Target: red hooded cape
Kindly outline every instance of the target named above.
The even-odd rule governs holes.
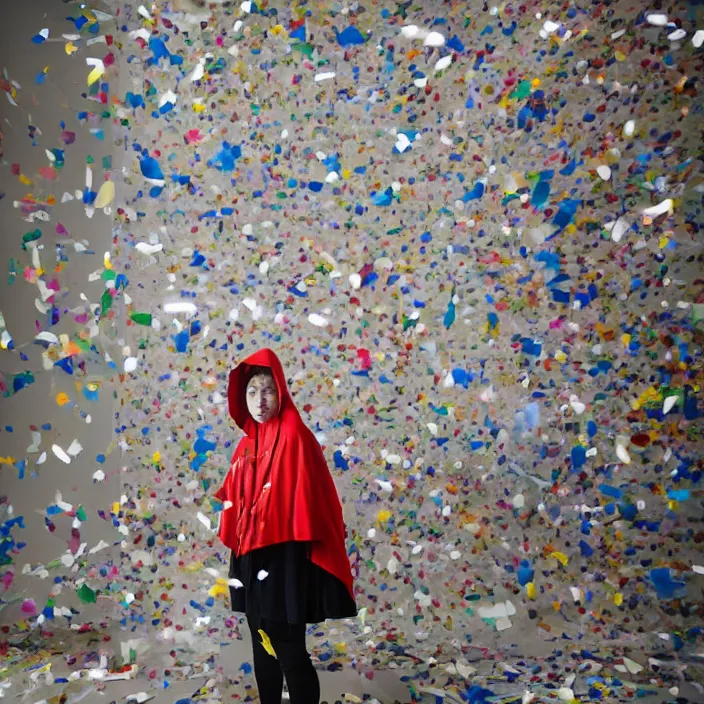
[[[340,580],[354,599],[352,574],[345,546],[345,531],[341,504],[321,447],[313,434],[304,424],[290,396],[282,366],[272,349],[262,349],[244,360],[230,373],[228,389],[229,412],[234,421],[245,432],[234,453],[229,471],[221,489],[214,495],[225,504],[220,522],[219,537],[238,557],[256,549],[288,541],[312,542],[311,561]],[[251,366],[270,368],[276,384],[280,405],[278,417],[259,425],[248,412],[245,394]]]

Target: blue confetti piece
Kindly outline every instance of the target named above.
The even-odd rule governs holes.
[[[581,445],[577,445],[572,448],[571,453],[572,469],[576,471],[580,469],[585,465],[586,461],[586,449]]]
[[[187,350],[189,339],[189,335],[187,330],[183,330],[172,337],[174,341],[177,352],[186,352]]]
[[[550,193],[550,182],[541,180],[536,184],[531,197],[531,205],[538,208],[544,205],[548,200]]]
[[[124,102],[132,108],[136,109],[140,107],[145,109],[146,105],[143,96],[140,94],[135,94],[131,92],[127,92]]]
[[[451,39],[446,42],[446,46],[452,50],[459,53],[463,53],[465,51],[465,47],[463,43],[462,43],[457,35],[454,35]]]
[[[213,167],[221,171],[233,171],[236,165],[236,161],[240,158],[242,154],[240,145],[230,145],[226,140],[217,154],[212,159],[208,161],[208,166]]]
[[[446,329],[450,328],[454,322],[456,317],[455,305],[451,299],[443,319],[443,324]]]
[[[146,155],[139,159],[141,173],[145,178],[153,180],[163,180],[164,178],[161,168],[157,160],[153,157]]]
[[[480,180],[474,185],[472,189],[466,192],[465,193],[461,200],[466,203],[475,200],[479,200],[483,196],[485,191],[486,185],[484,181]]]
[[[374,195],[372,199],[372,203],[377,206],[384,207],[390,205],[393,199],[392,190],[390,186],[382,193],[378,193]]]
[[[687,593],[686,585],[683,581],[675,580],[671,569],[667,567],[652,569],[649,574],[649,578],[656,591],[658,598],[668,600],[679,598],[683,598]]]
[[[340,46],[345,47],[365,44],[365,38],[357,28],[353,26],[349,26],[341,32],[337,33],[337,41]]]

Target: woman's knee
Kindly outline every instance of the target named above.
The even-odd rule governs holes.
[[[281,669],[285,673],[288,671],[312,668],[313,666],[304,642],[287,642],[279,644],[277,654]]]

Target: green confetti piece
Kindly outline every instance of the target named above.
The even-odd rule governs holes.
[[[511,94],[509,94],[509,98],[516,99],[520,100],[526,98],[531,92],[531,82],[528,80],[521,81],[521,82]]]
[[[76,512],[76,516],[79,520],[83,521],[87,521],[87,516],[84,508],[81,504]]]
[[[26,251],[28,243],[35,241],[41,238],[42,234],[38,228],[34,230],[26,233],[22,237],[22,249]]]
[[[96,603],[97,599],[95,593],[88,585],[84,584],[77,590],[77,594],[80,600],[85,603]]]
[[[112,168],[112,156],[108,155],[109,156],[104,156],[102,159],[102,165],[103,169],[107,170]]]
[[[86,163],[89,164],[93,164],[95,161],[94,157],[92,155],[88,155],[86,159]]]
[[[109,291],[106,290],[103,294],[101,298],[101,317],[105,315],[110,309],[112,305],[113,299]]]
[[[314,50],[314,46],[309,43],[305,42],[303,43],[296,43],[291,46],[292,50],[297,51],[305,55],[306,57],[311,58]]]
[[[144,312],[134,312],[130,314],[130,319],[138,325],[151,326],[152,322],[152,314]]]

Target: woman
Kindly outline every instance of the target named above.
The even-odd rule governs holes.
[[[280,704],[285,676],[292,704],[313,704],[320,701],[320,685],[305,644],[306,623],[356,616],[351,570],[345,547],[345,532],[341,505],[321,447],[310,430],[304,424],[290,396],[281,364],[272,350],[263,349],[249,357],[230,373],[228,391],[229,413],[245,435],[237,446],[226,481],[215,496],[224,503],[219,532],[222,542],[232,550],[230,569],[232,610],[245,613],[252,634],[254,668],[261,704]]]

